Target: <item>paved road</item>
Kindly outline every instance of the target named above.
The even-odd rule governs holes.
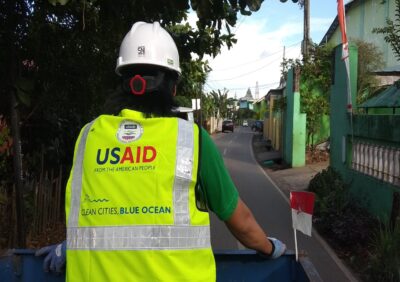
[[[260,224],[269,236],[276,237],[280,239],[286,243],[289,249],[294,250],[293,230],[291,227],[291,214],[287,198],[273,184],[256,161],[253,155],[251,144],[253,133],[248,127],[236,127],[234,133],[220,133],[214,136],[214,140],[222,155],[233,180],[236,185],[243,200],[250,208]],[[342,270],[323,246],[323,243],[314,236],[310,238],[298,232],[298,244],[300,250],[306,250],[312,262],[318,271],[322,279],[327,282],[350,281]],[[212,215],[211,220],[212,245],[215,250],[236,249],[245,249],[242,245],[230,234],[225,225]]]

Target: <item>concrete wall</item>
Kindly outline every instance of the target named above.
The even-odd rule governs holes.
[[[267,118],[264,119],[264,125],[263,136],[265,140],[271,140],[272,147],[277,151],[282,150],[282,127],[283,129],[282,120],[282,113],[278,112],[271,111]]]
[[[358,0],[346,14],[346,20],[347,36],[351,44],[352,39],[359,39],[376,45],[382,53],[385,64],[386,67],[395,66],[400,64],[400,62],[396,60],[394,53],[389,44],[385,42],[383,34],[378,34],[372,33],[372,28],[384,27],[386,24],[386,18],[395,19],[395,0],[387,0],[383,1],[373,0]],[[329,41],[333,46],[341,43],[341,35],[339,27],[338,27]]]
[[[400,121],[400,116],[374,116],[352,115],[348,113],[346,108],[347,102],[347,98],[346,89],[347,81],[345,65],[341,59],[341,44],[335,48],[335,71],[333,84],[331,88],[330,112],[331,126],[331,147],[330,165],[341,173],[345,182],[349,184],[351,194],[358,202],[362,204],[373,214],[379,217],[383,220],[388,220],[392,209],[393,194],[395,191],[399,192],[400,188],[378,179],[367,175],[352,169],[352,141],[358,138],[362,138],[376,144],[388,144],[396,146],[400,146],[400,128],[398,125]],[[353,108],[355,108],[357,65],[357,50],[355,46],[351,44],[350,49],[351,88]]]
[[[330,103],[330,118],[331,122],[330,129],[330,145],[331,149],[330,160],[331,165],[343,175],[346,175],[346,170],[349,165],[346,158],[348,149],[348,145],[349,135],[351,131],[351,116],[347,110],[347,80],[345,64],[341,59],[341,44],[335,48],[335,59],[334,64],[335,66],[333,83],[331,88]],[[357,49],[354,45],[350,45],[349,51],[351,84],[351,89],[353,105],[354,108],[357,86],[357,68],[358,54]]]
[[[207,119],[206,124],[207,124],[206,128],[209,133],[212,134],[216,132],[218,132],[222,130],[222,125],[223,119],[218,119],[215,117],[209,117],[211,118]]]
[[[288,72],[285,94],[287,101],[285,114],[284,118],[285,122],[284,127],[283,154],[284,160],[293,167],[300,167],[305,165],[305,155],[306,133],[306,116],[304,113],[300,113],[300,94],[298,91],[294,91],[294,73],[293,69]]]

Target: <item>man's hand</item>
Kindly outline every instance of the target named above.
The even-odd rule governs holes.
[[[47,246],[40,249],[34,254],[37,256],[44,256],[45,254],[45,258],[43,264],[43,268],[45,272],[49,272],[49,271],[53,272],[60,273],[63,271],[65,265],[66,259],[66,241],[56,245]]]

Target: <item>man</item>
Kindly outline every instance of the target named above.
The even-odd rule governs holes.
[[[241,201],[220,155],[208,134],[195,124],[173,116],[172,109],[176,86],[180,72],[178,51],[172,37],[156,22],[152,24],[137,21],[123,40],[117,62],[116,73],[122,77],[122,88],[109,100],[108,107],[120,115],[101,115],[83,128],[76,143],[73,166],[67,186],[66,199],[67,241],[57,246],[50,246],[38,251],[38,255],[47,254],[44,266],[53,270],[61,270],[65,262],[65,252],[67,263],[67,281],[215,281],[215,264],[210,242],[209,216],[205,210],[206,206],[219,217],[242,244],[270,258],[276,258],[284,253],[286,246],[277,239],[267,237],[245,204]]]

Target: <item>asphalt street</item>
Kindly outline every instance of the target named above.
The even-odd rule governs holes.
[[[292,227],[291,211],[287,197],[274,185],[264,171],[259,165],[254,157],[251,144],[253,135],[254,134],[249,127],[236,127],[234,133],[229,132],[213,135],[213,139],[218,147],[231,176],[238,189],[241,198],[249,207],[252,211],[256,219],[269,236],[278,238],[285,243],[290,250],[294,250],[294,233]],[[347,275],[340,262],[330,251],[326,246],[323,240],[315,234],[311,238],[297,231],[298,246],[299,250],[304,250],[307,254],[324,281],[351,281],[351,277]],[[244,248],[230,233],[223,223],[213,215],[211,217],[211,225],[212,245],[214,250],[224,250],[231,249],[235,250]]]

